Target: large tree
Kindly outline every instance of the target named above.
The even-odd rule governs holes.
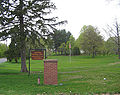
[[[98,48],[98,46],[99,48],[101,44],[102,45],[103,40],[101,35],[100,34],[100,33],[97,28],[94,27],[90,25],[88,26],[84,26],[81,31],[82,32],[79,38],[80,43],[79,41],[79,43],[81,48],[85,53],[90,53],[88,54],[92,53],[92,54],[93,59],[95,55]]]
[[[46,37],[44,36],[47,36],[51,34],[50,30],[51,31],[54,30],[56,25],[63,23],[62,24],[66,21],[57,22],[56,24],[56,21],[57,17],[47,18],[49,16],[45,16],[53,11],[52,10],[56,9],[56,5],[55,7],[54,3],[50,2],[50,0],[0,0],[0,38],[3,40],[13,37],[11,35],[15,34],[15,32],[20,39],[21,57],[21,72],[27,72],[26,61],[26,44],[27,38],[35,39],[39,39],[41,38],[45,39]],[[13,31],[15,28],[16,27],[18,28],[17,31]]]

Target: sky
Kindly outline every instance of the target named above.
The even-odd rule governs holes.
[[[54,2],[57,8],[57,10],[53,11],[53,15],[59,17],[59,20],[67,20],[68,22],[68,24],[60,26],[59,27],[58,29],[67,29],[65,30],[70,31],[75,38],[76,40],[79,37],[81,28],[85,25],[92,25],[96,27],[101,31],[101,35],[106,39],[108,38],[108,36],[103,30],[104,27],[105,29],[107,25],[108,25],[112,26],[115,21],[115,19],[119,20],[120,16],[120,9],[119,0],[52,0],[50,1]]]

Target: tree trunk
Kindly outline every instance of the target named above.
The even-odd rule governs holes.
[[[21,42],[21,72],[29,72],[27,71],[26,62],[26,43],[25,42],[26,36],[24,32],[24,22],[23,11],[22,12],[23,8],[24,3],[23,5],[23,0],[20,0],[20,19],[19,17],[20,23],[20,28]]]
[[[120,51],[119,53],[119,60],[120,58]]]
[[[15,57],[15,62],[18,63],[17,57],[16,59]]]
[[[93,50],[92,58],[94,58],[95,57],[94,52]]]
[[[119,43],[118,46],[118,57],[120,60],[120,52]]]
[[[95,47],[93,45],[93,49],[92,58],[96,57],[95,56]]]
[[[118,57],[120,60],[120,46],[119,33],[119,26],[117,22],[116,23],[117,36],[117,40],[118,50]]]
[[[21,72],[29,72],[27,71],[26,62],[26,48],[24,46],[21,50]]]
[[[10,63],[12,60],[10,57],[9,59],[8,59]]]

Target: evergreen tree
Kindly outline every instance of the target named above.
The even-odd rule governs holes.
[[[36,39],[44,38],[42,39],[44,39],[52,33],[50,31],[55,29],[55,26],[59,24],[62,24],[67,21],[56,22],[57,17],[47,18],[49,16],[45,16],[49,14],[50,14],[52,10],[56,9],[56,5],[55,7],[54,3],[50,2],[50,0],[0,0],[0,33],[0,37],[3,41],[4,40],[12,37],[12,35],[17,34],[18,38],[20,38],[21,58],[21,72],[27,72],[26,61],[26,44],[27,38]],[[16,26],[18,29],[17,31],[13,31],[15,28]]]
[[[62,43],[65,43],[66,44],[68,40],[69,42],[69,40],[71,33],[68,31],[67,33],[66,30],[62,29],[64,30],[60,30],[54,31],[54,35],[52,36],[54,45],[54,47],[56,50],[60,47]]]

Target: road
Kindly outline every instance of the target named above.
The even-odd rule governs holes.
[[[7,58],[0,58],[0,63],[6,62],[7,60]]]

